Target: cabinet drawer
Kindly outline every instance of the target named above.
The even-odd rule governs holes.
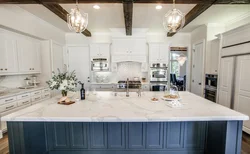
[[[24,93],[26,94],[17,95],[17,100],[28,98],[30,97],[30,93]]]
[[[42,90],[42,93],[46,93],[50,92],[50,89],[46,89]]]
[[[38,101],[42,99],[42,97],[43,96],[40,95],[32,97],[31,101],[32,99],[32,102],[34,102]]]
[[[2,105],[8,103],[12,103],[10,102],[16,101],[16,96],[11,97],[5,98],[0,100],[0,105]]]
[[[30,95],[33,96],[37,95],[41,95],[42,92],[40,91],[33,91],[35,92],[31,92]]]
[[[30,98],[27,99],[19,100],[17,103],[18,106],[21,106],[31,104],[31,102]]]
[[[0,106],[0,112],[4,112],[15,108],[16,106],[17,108],[17,103],[15,102],[14,102]]]
[[[50,98],[51,95],[50,92],[46,92],[48,93],[44,93],[42,96],[42,98]]]

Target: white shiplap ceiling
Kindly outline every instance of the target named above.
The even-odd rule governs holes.
[[[89,21],[88,30],[91,32],[109,32],[109,28],[124,28],[125,23],[124,25],[123,7],[121,3],[111,3],[107,4],[98,4],[101,8],[98,10],[93,9],[93,4],[79,4],[79,8],[83,11],[89,14]],[[210,23],[214,23],[225,24],[245,14],[250,13],[250,5],[213,5],[207,10],[185,27],[181,32],[190,32],[199,26],[205,24]],[[165,13],[173,8],[171,4],[162,4],[163,8],[160,10],[156,10],[155,7],[158,4],[134,4],[133,13],[133,28],[148,28],[150,32],[164,32],[162,24],[162,19]],[[38,4],[31,4],[29,5],[18,5],[22,8],[35,15],[58,28],[66,32],[70,32],[65,22],[53,13],[43,6]],[[186,14],[196,5],[193,4],[179,4],[175,6]],[[75,8],[75,4],[61,4],[62,7],[69,12],[71,8]]]

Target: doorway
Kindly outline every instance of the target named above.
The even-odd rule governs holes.
[[[171,60],[170,67],[170,75],[171,83],[177,86],[179,91],[185,91],[187,86],[187,74],[188,58],[188,54],[187,52],[188,48],[186,47],[171,47],[170,50],[170,62]],[[186,60],[182,62],[184,63],[179,62],[180,58],[179,60],[180,57],[184,58],[185,56]]]
[[[194,44],[193,45],[192,57],[191,74],[191,92],[199,96],[203,97],[204,78],[204,56],[205,44],[204,46],[205,40],[198,42]]]

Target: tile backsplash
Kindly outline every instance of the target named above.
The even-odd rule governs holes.
[[[10,75],[12,76],[0,76],[0,87],[3,86],[1,87],[13,88],[17,88],[23,86],[25,86],[25,81],[23,80],[27,77],[29,78],[32,76],[30,75],[12,75],[14,76]],[[39,80],[39,75],[38,77],[38,82]]]
[[[103,78],[101,79],[106,79],[106,82],[116,82],[122,80],[127,80],[128,77],[130,79],[128,80],[133,80],[134,77],[139,77],[139,78],[143,77],[147,77],[149,75],[146,73],[142,73],[141,70],[141,63],[135,62],[120,62],[122,63],[117,63],[117,72],[94,72],[92,76],[92,82],[97,82],[97,79]]]
[[[135,62],[122,62],[117,64],[117,79],[120,80],[126,80],[128,78],[131,80],[133,80],[134,77],[140,77],[142,76],[141,67],[141,63]]]

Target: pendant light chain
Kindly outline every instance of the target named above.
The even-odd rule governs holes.
[[[175,0],[173,0],[173,7],[175,10]]]

